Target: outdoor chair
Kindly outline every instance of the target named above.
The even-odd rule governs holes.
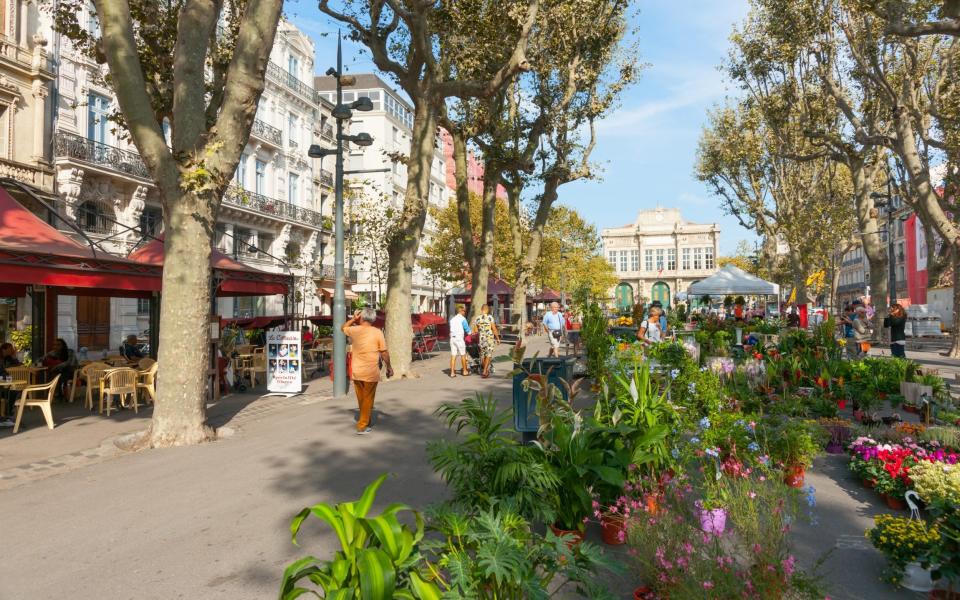
[[[156,360],[146,357],[139,360],[137,364],[137,368],[139,371],[143,371],[147,370],[156,363]]]
[[[13,431],[14,435],[18,432],[25,406],[39,407],[43,413],[46,422],[49,429],[53,429],[54,425],[52,411],[52,404],[61,375],[57,375],[52,381],[46,384],[25,386],[21,391],[21,396],[18,402],[16,418]]]
[[[155,402],[155,396],[156,376],[159,365],[155,362],[147,369],[139,372],[136,386],[138,390],[145,390],[151,404]]]
[[[81,369],[83,377],[86,381],[85,388],[85,407],[89,410],[93,410],[93,398],[94,390],[98,390],[100,386],[100,382],[106,371],[114,368],[105,362],[95,362],[87,365]]]
[[[7,374],[15,384],[6,388],[10,394],[21,390],[30,384],[30,380],[31,374],[28,366],[19,366],[17,367],[11,367],[7,368]],[[0,405],[0,413],[3,413],[6,409],[6,402],[2,402]]]
[[[243,367],[241,371],[241,375],[250,378],[251,386],[254,389],[257,385],[257,375],[262,373],[264,382],[266,382],[267,377],[266,374],[266,355],[261,352],[254,354],[251,363],[247,366]]]
[[[241,355],[252,354],[255,347],[255,345],[251,344],[243,344],[236,346],[235,351]]]
[[[116,368],[106,372],[100,382],[100,413],[104,412],[104,405],[106,404],[106,413],[109,418],[111,405],[109,397],[115,395],[119,395],[119,401],[122,405],[125,396],[130,396],[134,407],[134,411],[138,413],[137,390],[137,373],[134,369],[128,368]],[[105,398],[109,399],[105,403]]]

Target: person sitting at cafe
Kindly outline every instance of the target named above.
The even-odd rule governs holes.
[[[6,415],[5,417],[0,418],[0,427],[14,427],[13,413],[15,402],[18,393],[7,386],[0,389],[0,401],[4,402]],[[0,344],[0,376],[4,377],[9,376],[7,369],[13,367],[23,364],[16,358],[16,348],[11,342]]]
[[[309,326],[304,325],[301,329],[301,344],[305,347],[311,346],[314,340],[314,336],[310,330]]]
[[[41,364],[48,368],[48,381],[59,375],[61,376],[60,387],[57,391],[57,397],[61,398],[61,390],[69,384],[72,378],[73,372],[77,365],[77,360],[74,353],[62,338],[57,338],[54,342],[53,349],[42,358]]]
[[[119,351],[122,356],[129,360],[141,359],[146,356],[140,349],[137,335],[129,334],[121,345]]]

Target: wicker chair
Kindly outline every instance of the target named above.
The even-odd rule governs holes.
[[[152,358],[146,357],[139,360],[137,364],[137,370],[142,371],[148,370],[152,366],[157,362]]]
[[[85,407],[89,410],[93,410],[93,404],[94,390],[99,390],[101,380],[107,371],[115,368],[104,362],[95,362],[87,365],[82,368],[83,377],[86,381],[85,388]]]
[[[250,365],[243,368],[241,373],[245,376],[249,376],[251,383],[251,387],[255,388],[257,385],[257,378],[258,374],[263,374],[263,379],[266,383],[266,356],[263,352],[254,354]]]
[[[14,435],[18,432],[25,406],[39,407],[43,413],[46,422],[49,429],[53,429],[54,425],[52,411],[52,404],[61,375],[57,375],[52,381],[46,384],[38,385],[28,385],[21,390],[21,396],[17,404],[17,412],[13,431]]]
[[[158,369],[158,363],[154,362],[148,369],[139,371],[138,374],[137,389],[146,391],[148,397],[151,404],[155,402],[156,376]]]
[[[121,367],[107,371],[100,381],[100,412],[104,412],[104,407],[106,404],[106,413],[109,418],[111,405],[109,397],[113,395],[118,395],[121,405],[125,396],[131,396],[135,412],[138,412],[137,391],[137,373],[134,369]],[[109,399],[105,402],[105,398]]]

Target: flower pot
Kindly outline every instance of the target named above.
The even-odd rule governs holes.
[[[935,589],[929,591],[928,596],[929,600],[960,600],[960,591],[955,591],[947,589]]]
[[[834,441],[830,441],[826,446],[827,453],[832,454],[844,454],[845,452],[844,448],[842,443]]]
[[[910,562],[905,566],[903,579],[898,583],[905,589],[917,592],[930,592],[934,587],[930,571],[922,567],[919,562]]]
[[[784,482],[788,487],[799,488],[804,485],[805,467],[798,465],[787,466],[785,470]]]
[[[890,508],[894,510],[906,510],[907,506],[905,500],[901,498],[887,494],[884,494],[884,498],[886,505]]]
[[[862,485],[867,489],[871,489],[875,488],[876,484],[877,483],[875,479],[867,479],[865,478],[861,480]]]
[[[717,508],[715,509],[700,509],[699,514],[700,526],[701,530],[708,534],[719,535],[723,534],[725,530],[727,514],[725,508]]]
[[[633,600],[654,600],[654,595],[653,590],[648,586],[640,586],[635,589],[633,593]]]
[[[858,421],[862,421],[865,415],[864,411],[856,409],[854,410],[853,411],[853,416],[854,420]]]
[[[843,411],[846,407],[846,399],[841,399],[839,400],[838,401],[838,409]]]
[[[568,536],[566,543],[571,550],[583,542],[584,532],[580,530],[567,530],[559,528],[557,525],[551,523],[550,528],[557,537]]]
[[[625,543],[626,539],[626,532],[625,521],[623,517],[619,515],[602,514],[601,519],[601,529],[602,539],[605,544],[612,545],[621,545]]]

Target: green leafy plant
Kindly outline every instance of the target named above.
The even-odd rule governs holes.
[[[445,403],[435,412],[458,437],[452,440],[442,439],[430,442],[427,447],[432,465],[452,490],[454,502],[478,508],[488,508],[498,505],[509,507],[525,518],[551,522],[555,516],[550,503],[543,501],[556,493],[561,482],[554,471],[542,462],[539,451],[533,447],[521,445],[507,428],[513,418],[510,410],[498,411],[497,403],[491,395],[483,396],[478,394],[459,403]]]
[[[826,432],[813,421],[804,421],[789,418],[777,421],[770,419],[763,422],[763,434],[772,459],[788,467],[793,466],[809,467],[812,463],[814,457],[821,452],[827,440]]]
[[[515,512],[502,506],[476,511],[469,511],[444,504],[430,512],[428,530],[436,535],[424,544],[427,579],[438,586],[447,598],[504,599],[548,598],[564,588],[574,588],[580,598],[609,598],[605,583],[601,578],[605,572],[615,570],[615,564],[605,558],[596,546],[586,542],[573,547],[548,530],[545,537],[532,532],[529,523]],[[558,580],[563,583],[551,585]]]
[[[598,381],[602,378],[605,366],[613,351],[614,341],[607,331],[607,321],[599,305],[595,303],[588,306],[584,313],[581,331],[581,336],[587,359],[587,370],[591,377]]]
[[[416,570],[421,558],[418,546],[424,535],[424,523],[420,513],[403,504],[392,504],[377,516],[368,516],[378,489],[386,478],[384,473],[366,488],[359,500],[331,505],[323,502],[304,509],[292,520],[290,527],[293,542],[297,545],[297,536],[304,521],[311,515],[326,522],[336,533],[340,546],[331,560],[322,561],[312,556],[307,556],[290,564],[284,572],[279,596],[281,600],[292,600],[310,592],[319,597],[316,590],[298,586],[306,579],[323,592],[323,597],[332,600],[362,599],[373,600],[396,598],[407,600],[429,600],[440,599],[439,589],[432,583],[425,581]],[[403,512],[411,512],[416,523],[415,530],[400,522],[397,515]]]
[[[31,363],[32,337],[33,325],[28,325],[22,329],[16,330],[10,332],[11,340],[17,349],[24,352],[24,364],[29,366]]]

